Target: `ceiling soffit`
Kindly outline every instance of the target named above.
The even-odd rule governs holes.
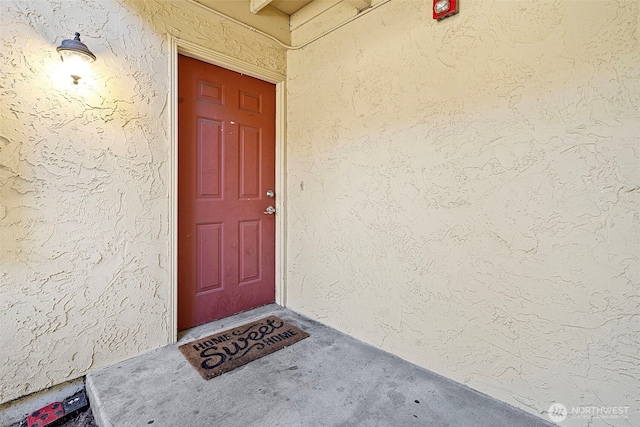
[[[301,45],[340,23],[356,15],[361,11],[382,2],[384,0],[232,0],[190,0],[186,2],[179,0],[171,0],[177,5],[189,7],[199,6],[225,15],[272,36],[286,45]],[[312,22],[314,25],[305,25]]]

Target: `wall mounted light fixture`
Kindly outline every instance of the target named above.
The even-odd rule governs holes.
[[[59,52],[61,59],[67,68],[71,77],[73,78],[73,83],[77,85],[78,81],[87,70],[88,64],[96,60],[95,56],[80,39],[80,34],[76,31],[74,40],[68,39],[63,40],[60,46],[57,47],[57,52]]]

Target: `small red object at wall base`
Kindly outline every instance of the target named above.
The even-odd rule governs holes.
[[[447,9],[440,12],[436,12],[436,8],[437,4],[441,2],[441,0],[433,0],[433,9],[432,7],[433,14],[433,18],[439,21],[446,18],[454,15],[458,13],[458,0],[449,0],[449,6]]]
[[[40,409],[35,411],[28,416],[27,421],[27,427],[42,427],[48,425],[57,420],[65,416],[65,411],[62,402],[54,402]]]

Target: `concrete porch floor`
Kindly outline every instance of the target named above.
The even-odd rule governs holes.
[[[87,390],[96,420],[101,427],[147,426],[159,427],[204,426],[246,427],[374,426],[493,426],[549,426],[553,424],[407,362],[335,330],[276,305],[271,305],[190,329],[177,343],[87,375]],[[208,381],[204,380],[177,349],[178,345],[270,315],[274,314],[311,334],[309,338]]]

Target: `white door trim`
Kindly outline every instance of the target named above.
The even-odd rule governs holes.
[[[168,344],[177,342],[177,297],[178,293],[177,264],[178,164],[178,53],[272,83],[276,84],[276,129],[275,133],[276,143],[276,229],[275,277],[276,303],[286,307],[286,285],[285,281],[286,263],[285,251],[286,227],[286,190],[285,186],[286,172],[285,143],[286,120],[285,99],[286,101],[285,76],[262,68],[169,35],[168,39],[169,49],[169,67],[170,87],[168,103],[170,115],[170,180],[169,203],[170,210],[169,223],[170,244],[169,248],[170,268],[170,279]]]

